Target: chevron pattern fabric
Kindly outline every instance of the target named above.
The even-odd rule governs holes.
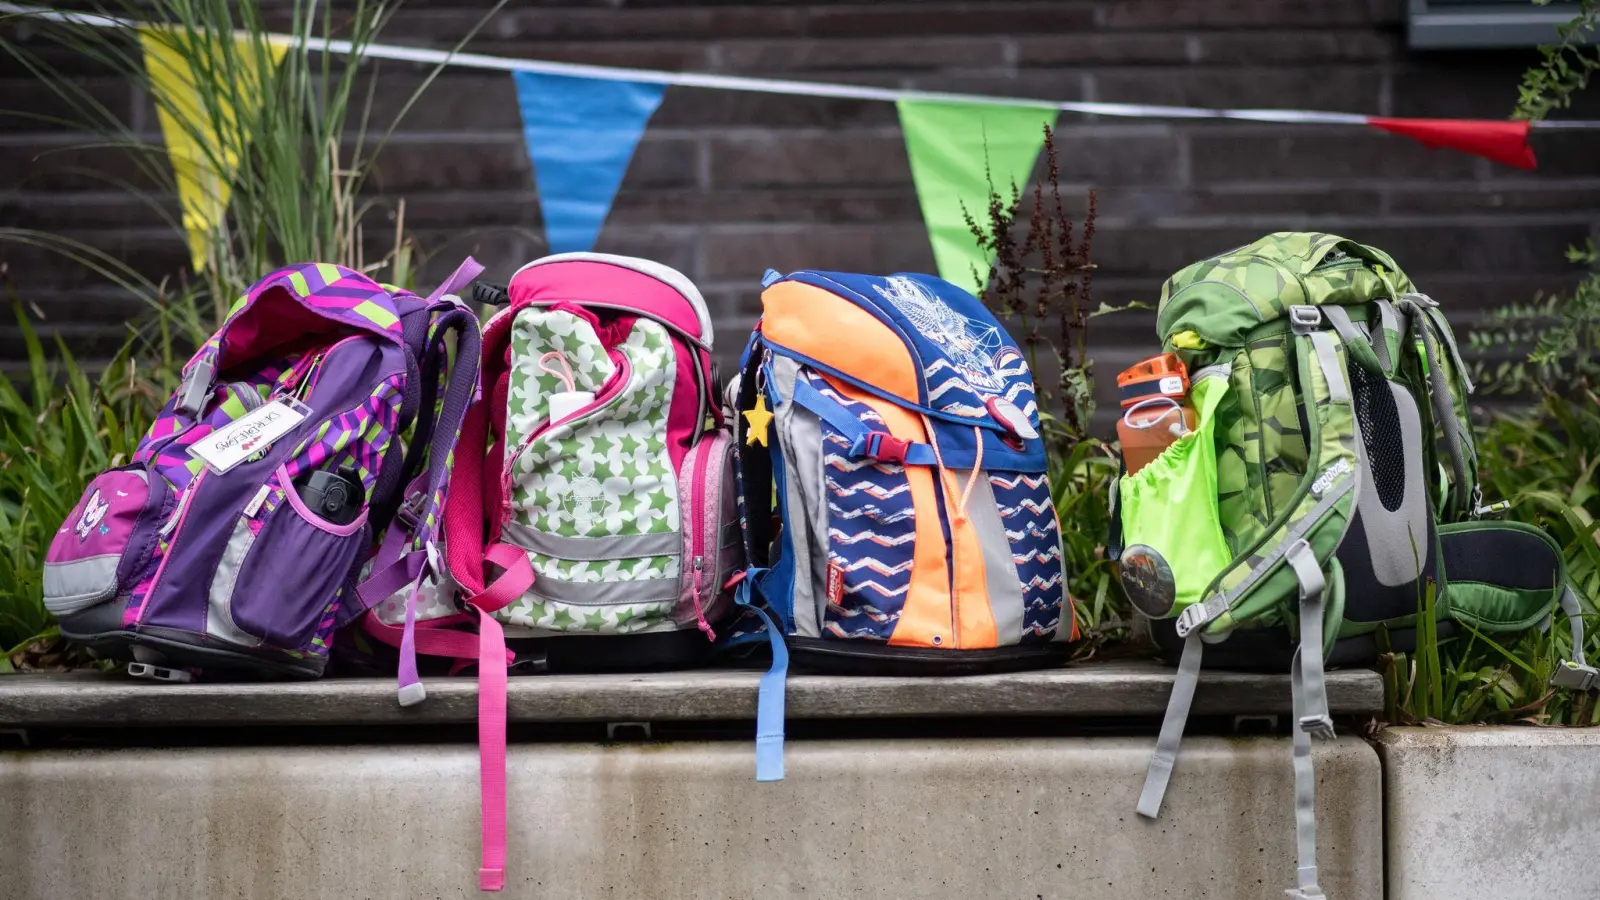
[[[830,576],[836,571],[842,576],[842,591],[827,604],[822,630],[825,637],[888,641],[893,633],[910,586],[915,535],[912,495],[902,466],[849,456],[851,442],[823,422],[823,465],[828,513],[828,559]],[[839,403],[873,429],[888,430],[884,422],[870,407],[839,394],[822,378],[807,370],[800,375],[825,396]]]
[[[1023,590],[1024,610],[1022,642],[1041,643],[1050,640],[1060,623],[1061,611],[1065,603],[1060,534],[1047,479],[1044,475],[1008,473],[990,475],[990,481]]]

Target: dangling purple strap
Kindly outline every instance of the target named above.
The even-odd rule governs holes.
[[[452,275],[443,282],[427,297],[426,302],[430,306],[446,295],[456,295],[484,271],[484,267],[469,256],[458,267]]]

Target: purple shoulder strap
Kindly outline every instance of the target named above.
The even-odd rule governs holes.
[[[393,520],[369,578],[358,588],[356,609],[350,611],[352,615],[365,611],[416,580],[427,557],[427,548],[439,523],[451,468],[452,453],[467,412],[476,394],[479,370],[480,338],[478,318],[463,303],[444,301],[445,296],[458,293],[483,271],[483,266],[469,257],[427,297],[426,304],[435,318],[437,333],[456,332],[455,364],[432,366],[422,359],[419,371],[447,372],[440,414],[432,427],[425,475],[406,487],[409,495],[413,486],[421,486],[419,501],[414,507],[409,502]],[[442,340],[425,340],[427,354],[446,353]]]

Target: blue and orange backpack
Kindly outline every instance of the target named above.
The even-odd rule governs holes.
[[[799,665],[836,671],[950,674],[1056,665],[1076,629],[1066,591],[1060,542],[1032,376],[1017,343],[975,297],[947,281],[920,274],[866,275],[803,270],[785,277],[770,269],[763,281],[763,313],[727,393],[735,428],[739,498],[748,565],[735,591],[741,614],[722,641],[731,654],[771,645],[774,664],[763,679],[758,712],[757,780],[782,779],[783,685],[791,653]]]

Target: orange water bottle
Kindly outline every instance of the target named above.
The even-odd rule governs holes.
[[[1118,375],[1119,400],[1122,411],[1117,430],[1126,471],[1131,475],[1154,459],[1181,436],[1196,429],[1195,411],[1186,402],[1190,382],[1184,363],[1172,352],[1142,360]]]

